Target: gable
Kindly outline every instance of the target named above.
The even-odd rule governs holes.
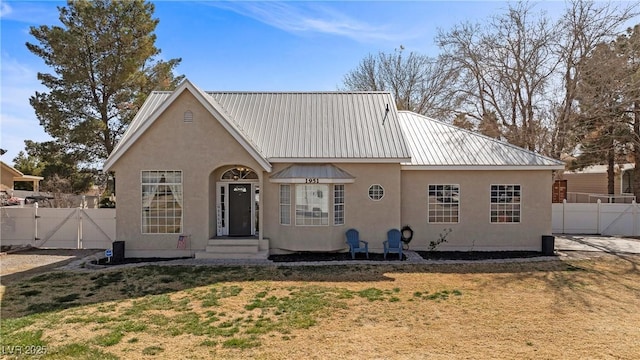
[[[127,130],[113,151],[106,160],[103,166],[104,170],[108,171],[128,150],[154,123],[184,92],[189,92],[197,101],[201,105],[206,109],[209,114],[225,128],[229,133],[254,159],[265,171],[271,171],[271,165],[246,136],[237,126],[228,120],[228,117],[215,101],[200,90],[186,79],[174,92],[153,92],[147,99],[132,121]],[[188,139],[176,139],[182,141],[188,141]]]
[[[189,91],[267,172],[271,172],[271,162],[307,162],[316,163],[339,162],[381,162],[398,163],[410,160],[410,153],[401,130],[393,99],[388,92],[216,92],[205,93],[186,80],[173,92],[153,92],[146,100],[112,153],[103,166],[107,171],[138,139],[183,92]]]

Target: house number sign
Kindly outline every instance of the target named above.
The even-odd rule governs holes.
[[[317,184],[319,183],[319,179],[317,178],[306,178],[305,181],[305,183],[310,184]]]

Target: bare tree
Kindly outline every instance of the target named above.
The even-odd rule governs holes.
[[[537,130],[543,128],[549,120],[540,117],[539,109],[547,106],[545,96],[558,62],[551,54],[551,45],[557,34],[556,30],[543,14],[536,16],[527,4],[519,3],[510,7],[506,13],[494,17],[484,26],[465,23],[455,26],[452,30],[439,32],[436,41],[443,52],[442,56],[459,70],[461,75],[456,84],[457,94],[469,116],[489,131],[494,116],[497,123],[501,137],[514,144],[532,150],[540,150]]]
[[[581,63],[595,48],[597,44],[613,40],[619,33],[625,22],[638,15],[638,5],[621,6],[622,4],[596,2],[592,1],[570,0],[567,8],[557,26],[560,30],[556,47],[556,55],[560,60],[559,73],[562,77],[561,82],[564,86],[554,93],[562,100],[554,105],[556,123],[552,126],[553,134],[551,141],[551,155],[559,158],[563,152],[568,153],[581,141],[580,131],[575,131],[575,125],[572,121],[576,113],[579,70]]]
[[[616,43],[600,43],[589,56],[582,59],[579,69],[579,76],[576,88],[576,96],[579,106],[574,118],[575,125],[574,130],[575,135],[581,138],[581,152],[577,159],[578,167],[606,162],[608,166],[608,194],[615,194],[614,182],[616,157],[624,151],[626,146],[631,140],[631,134],[630,119],[626,111],[630,106],[628,94],[626,59],[618,53]]]
[[[451,98],[447,96],[448,82],[455,76],[451,76],[451,69],[443,61],[413,52],[405,54],[402,46],[393,53],[380,52],[376,55],[370,54],[361,61],[358,67],[346,74],[343,80],[344,90],[367,91],[390,91],[396,102],[396,107],[400,110],[408,110],[435,117],[450,117],[454,107],[451,103]]]

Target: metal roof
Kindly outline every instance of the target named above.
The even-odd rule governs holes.
[[[270,176],[270,182],[295,182],[314,183],[314,181],[323,182],[330,182],[333,180],[339,179],[343,182],[354,182],[355,177],[343,170],[331,164],[294,164]]]
[[[400,123],[412,155],[411,161],[403,164],[405,168],[436,168],[440,166],[450,168],[454,167],[504,169],[564,169],[564,163],[559,161],[507,143],[470,131],[453,126],[422,115],[406,111],[398,111]]]
[[[410,160],[410,153],[399,124],[392,96],[386,92],[204,92],[186,79],[174,92],[160,91],[152,92],[136,115],[104,166],[107,171],[127,149],[177,97],[178,93],[188,90],[212,113],[217,120],[259,160],[273,162],[393,162],[397,163]]]
[[[312,161],[321,162],[350,159],[392,160],[396,162],[409,159],[410,155],[397,119],[397,112],[392,109],[387,112],[387,107],[393,108],[395,102],[388,92],[207,92],[229,115],[230,119],[254,142],[260,151],[271,161]]]

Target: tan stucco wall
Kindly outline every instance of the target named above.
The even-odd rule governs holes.
[[[270,239],[271,253],[277,253],[287,251],[337,251],[347,249],[345,241],[345,233],[350,227],[358,230],[362,239],[369,241],[370,251],[381,252],[383,242],[389,229],[400,227],[400,204],[401,200],[400,177],[400,164],[364,164],[338,163],[334,165],[346,171],[355,177],[355,183],[345,184],[345,225],[333,226],[333,195],[329,198],[330,210],[329,226],[295,226],[295,217],[292,204],[291,225],[280,225],[279,212],[279,184],[269,182],[265,175],[264,189],[261,193],[264,209],[264,235]],[[378,201],[372,201],[368,196],[368,188],[374,184],[380,184],[384,189],[384,197]],[[274,173],[292,164],[275,164],[273,169]],[[295,196],[295,184],[291,184],[292,194],[292,200]],[[333,194],[331,185],[329,193]]]
[[[185,92],[177,99],[115,164],[112,168],[116,173],[117,191],[117,200],[116,239],[125,241],[126,256],[164,256],[189,255],[189,251],[176,251],[178,235],[141,235],[141,192],[140,175],[142,170],[179,170],[183,171],[184,215],[183,233],[191,235],[191,250],[203,251],[208,240],[215,232],[215,217],[209,214],[215,214],[215,181],[209,181],[221,173],[212,174],[215,170],[228,165],[241,165],[254,169],[258,174],[262,174],[261,168],[255,160],[189,92]],[[193,112],[193,123],[184,123],[184,113],[187,109]]]
[[[3,166],[2,166],[0,170],[0,183],[9,189],[13,189],[13,179],[15,175],[14,172],[11,171]]]
[[[428,250],[429,241],[435,241],[445,229],[451,228],[452,232],[447,237],[447,242],[440,245],[436,250],[463,251],[473,250],[482,251],[520,250],[541,251],[541,236],[551,234],[551,203],[552,171],[414,171],[404,170],[402,174],[402,225],[409,225],[415,232],[409,248],[416,250]],[[460,184],[460,222],[456,224],[429,224],[427,216],[427,190],[429,184]],[[491,224],[490,219],[490,188],[491,184],[520,184],[522,193],[521,206],[521,223]]]

